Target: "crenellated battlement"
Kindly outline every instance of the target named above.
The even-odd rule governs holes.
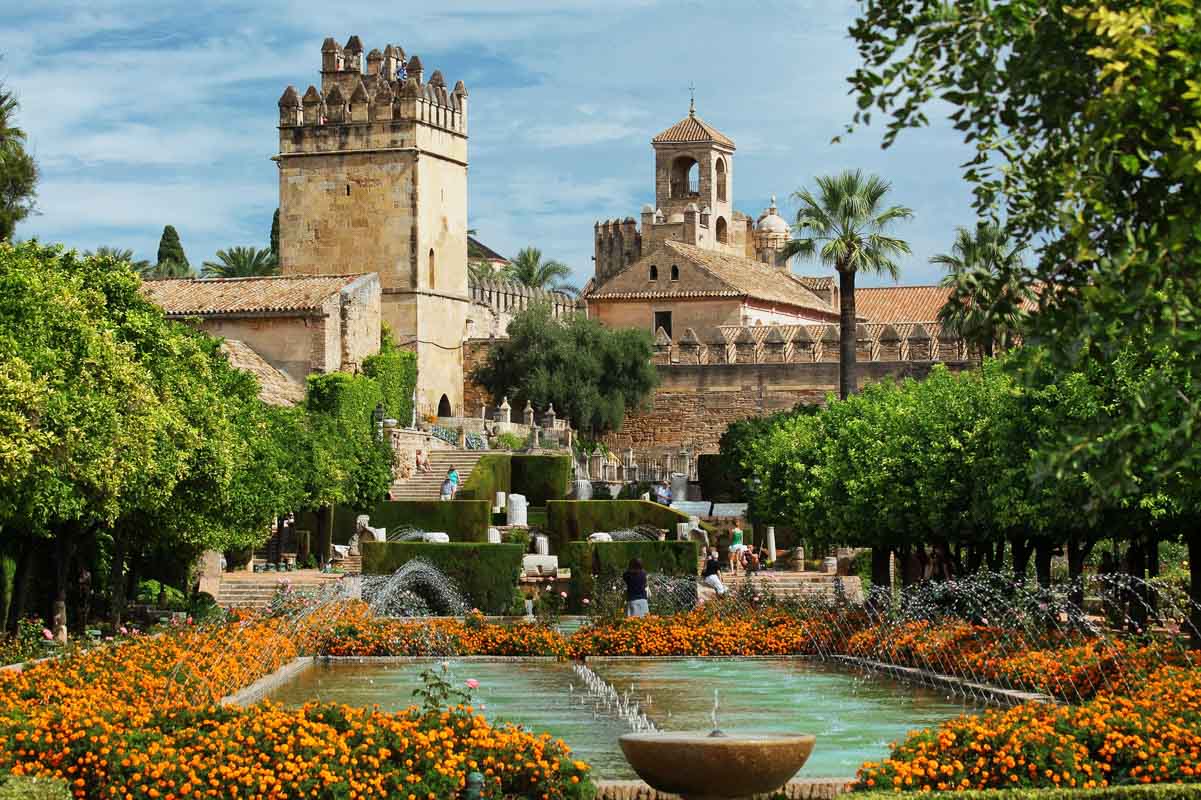
[[[641,257],[642,251],[642,236],[635,221],[631,216],[624,219],[614,219],[597,222],[594,227],[594,248],[595,272],[598,282],[602,282]]]
[[[425,70],[417,54],[407,58],[403,48],[389,44],[383,50],[373,49],[363,58],[363,46],[358,36],[352,36],[343,47],[331,37],[325,40],[321,49],[321,86],[310,85],[302,96],[294,86],[288,86],[279,100],[280,154],[331,150],[354,150],[420,146],[415,134],[406,141],[405,132],[416,124],[466,138],[468,92],[462,80],[449,89],[441,72],[436,70],[425,81]]]

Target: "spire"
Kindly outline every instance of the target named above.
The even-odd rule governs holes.
[[[694,118],[696,114],[695,103],[695,85],[690,84],[690,101],[689,116]]]

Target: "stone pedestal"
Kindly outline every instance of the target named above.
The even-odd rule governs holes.
[[[774,526],[767,526],[765,536],[766,540],[765,544],[767,551],[767,559],[768,563],[774,562],[776,558],[776,543]]]
[[[220,587],[222,580],[222,564],[223,556],[220,551],[208,550],[203,553],[201,557],[199,584],[199,591],[215,597],[219,594]]]
[[[506,492],[496,492],[494,505],[498,510],[503,511],[506,507]]]
[[[673,501],[685,501],[687,498],[688,480],[686,474],[676,473],[672,473],[670,485],[671,487]]]
[[[592,485],[590,480],[576,480],[574,484],[574,492],[576,500],[591,500],[593,496]]]
[[[491,544],[500,544],[502,540],[500,532],[496,527],[489,527],[487,531],[487,541]]]
[[[546,535],[539,534],[534,536],[534,550],[535,554],[544,556],[549,555],[549,541]]]
[[[518,494],[510,494],[508,498],[507,511],[507,524],[511,526],[527,526],[527,507],[526,496]]]

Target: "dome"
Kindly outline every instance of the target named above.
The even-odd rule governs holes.
[[[777,212],[775,196],[773,195],[769,206],[757,220],[756,228],[756,232],[767,234],[779,234],[788,235],[791,231],[790,225]]]

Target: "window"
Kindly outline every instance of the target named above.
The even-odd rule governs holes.
[[[435,288],[436,283],[435,282],[436,275],[435,268],[435,252],[433,248],[430,248],[428,256],[428,278],[429,276],[428,287],[431,289]]]
[[[658,275],[657,266],[652,264],[649,268],[649,281],[657,281]]]
[[[346,196],[350,197],[351,193],[351,188],[350,184],[346,184]]]
[[[674,282],[679,280],[679,270],[678,266],[673,264],[671,267],[670,279]]]
[[[696,160],[690,156],[681,155],[672,162],[669,185],[671,198],[679,198],[690,194],[694,195],[699,193],[699,166]]]
[[[654,332],[656,336],[658,332],[661,328],[670,339],[672,335],[672,311],[656,311],[654,314]]]
[[[724,159],[718,158],[716,166],[716,192],[717,200],[724,202],[727,200],[727,172]]]
[[[723,243],[727,243],[728,239],[727,224],[725,218],[718,216],[716,223],[716,237],[718,242]]]

